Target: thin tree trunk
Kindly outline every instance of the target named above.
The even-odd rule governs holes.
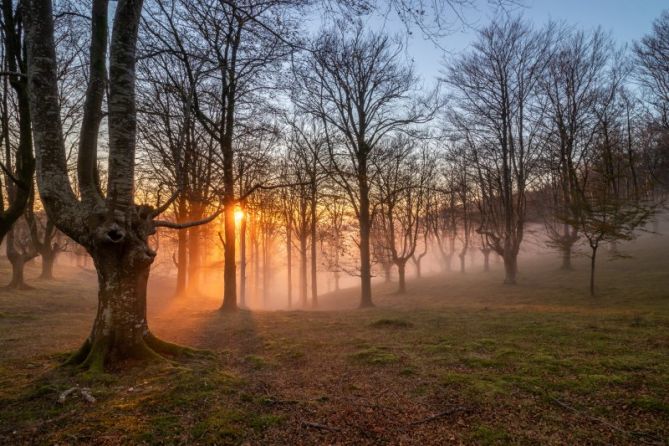
[[[188,253],[189,231],[182,230],[177,233],[178,238],[177,253],[177,266],[176,293],[177,296],[185,296],[188,285],[188,268],[189,264],[188,259]]]
[[[311,287],[312,307],[318,307],[318,292],[317,269],[317,224],[316,220],[317,216],[316,209],[316,201],[314,197],[311,206],[311,277]]]
[[[188,287],[191,293],[195,294],[199,293],[202,275],[202,255],[201,251],[202,237],[202,227],[196,226],[188,229],[188,270],[187,277]],[[201,203],[195,202],[191,202],[191,209],[189,215],[189,219],[195,221],[201,219],[203,212]]]
[[[292,278],[292,226],[289,221],[286,227],[286,241],[287,263],[287,292],[288,308],[292,308],[292,293],[293,289]]]
[[[392,264],[384,261],[382,264],[382,266],[384,273],[384,279],[385,283],[389,283],[391,282]]]
[[[590,281],[589,286],[590,296],[593,297],[595,296],[595,273],[596,261],[596,257],[598,246],[592,246],[591,262],[590,275]]]
[[[371,222],[369,192],[369,186],[367,182],[367,173],[366,158],[359,157],[358,178],[360,193],[359,220],[360,248],[360,266],[361,288],[361,297],[360,308],[374,307],[372,299],[371,274],[371,253],[370,244]]]
[[[300,234],[300,268],[299,272],[300,290],[300,302],[302,307],[305,308],[307,305],[307,293],[308,287],[307,280],[307,242],[305,234]]]
[[[245,309],[246,305],[246,288],[247,282],[246,278],[247,260],[246,246],[247,224],[247,217],[245,212],[242,218],[240,226],[240,294],[239,298],[240,302],[240,307]]]
[[[269,236],[266,233],[263,238],[263,304],[266,309],[269,297],[271,282],[271,256],[270,252],[271,248],[271,241]]]
[[[572,249],[571,244],[566,244],[563,246],[562,253],[562,262],[560,270],[569,271],[573,270],[571,259],[572,255]]]
[[[224,212],[225,221],[224,224],[225,236],[224,259],[224,296],[221,310],[228,312],[237,311],[236,281],[236,272],[235,233],[234,205],[232,199],[228,199],[225,205]]]

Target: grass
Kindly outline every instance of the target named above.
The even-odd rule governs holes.
[[[215,305],[202,301],[169,302],[155,290],[151,299],[150,323],[156,333],[165,339],[214,351],[213,355],[171,364],[143,366],[129,363],[122,373],[84,375],[57,365],[86,337],[95,312],[94,279],[83,274],[53,283],[35,283],[36,290],[0,294],[0,444],[182,444],[186,445],[281,444],[669,444],[669,272],[666,267],[666,240],[654,238],[630,260],[601,263],[598,298],[587,297],[587,273],[579,263],[577,272],[555,272],[555,261],[525,263],[519,286],[502,286],[499,269],[487,275],[451,273],[408,282],[409,294],[397,296],[392,286],[380,285],[375,288],[376,309],[357,311],[355,291],[321,297],[323,311],[240,312],[231,316],[214,311]],[[76,395],[58,404],[59,394],[73,386],[89,387],[97,401],[91,405]]]

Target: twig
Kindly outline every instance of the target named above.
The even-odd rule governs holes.
[[[321,430],[324,430],[332,432],[338,432],[341,430],[338,428],[329,426],[313,422],[303,421],[301,422],[302,426],[309,427]]]
[[[468,412],[472,410],[465,407],[460,406],[456,406],[447,410],[431,416],[408,424],[411,426],[414,426],[431,422],[440,419],[458,412]]]
[[[547,395],[549,399],[561,407],[573,412],[582,417],[605,425],[614,430],[629,436],[637,437],[646,444],[653,444],[662,443],[661,439],[651,433],[631,431],[626,430],[604,419],[589,415],[550,395]],[[644,437],[652,438],[652,442],[644,439]]]

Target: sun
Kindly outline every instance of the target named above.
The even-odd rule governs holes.
[[[244,217],[244,212],[242,209],[238,208],[236,208],[234,214],[234,218],[236,223],[240,223]]]

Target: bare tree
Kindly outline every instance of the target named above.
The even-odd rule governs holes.
[[[142,5],[142,1],[122,0],[118,2],[112,26],[109,58],[108,105],[109,161],[105,196],[96,178],[97,162],[97,143],[102,113],[102,101],[107,83],[107,54],[108,0],[93,0],[91,12],[90,72],[79,141],[78,164],[80,199],[74,193],[69,179],[58,95],[56,53],[51,2],[27,0],[22,3],[22,16],[25,20],[29,97],[37,164],[37,182],[42,201],[48,216],[61,231],[86,248],[95,263],[99,281],[99,306],[93,329],[82,347],[69,361],[95,370],[127,358],[156,358],[161,354],[176,354],[184,349],[157,339],[148,328],[146,309],[146,289],[150,267],[156,254],[148,245],[148,238],[158,226],[185,227],[156,219],[171,203],[170,199],[157,208],[135,203],[134,191],[136,134],[136,110],[135,87],[136,43]]]
[[[224,214],[224,295],[221,310],[234,312],[237,308],[236,251],[236,225],[234,215],[237,204],[245,198],[236,195],[235,180],[235,140],[239,129],[261,109],[268,110],[267,98],[260,93],[274,88],[273,80],[281,62],[288,58],[293,49],[285,36],[292,36],[294,23],[290,18],[291,3],[278,0],[269,2],[250,0],[242,2],[230,2],[222,0],[204,0],[171,2],[156,0],[156,13],[151,19],[149,29],[153,29],[157,41],[155,51],[165,51],[178,55],[185,67],[189,89],[192,93],[192,105],[195,117],[216,144],[222,172],[222,191]]]
[[[590,295],[595,296],[595,274],[597,255],[602,242],[616,243],[622,240],[632,240],[636,235],[638,230],[644,226],[654,214],[657,208],[657,203],[649,199],[648,191],[654,184],[646,181],[640,182],[638,176],[638,158],[631,153],[633,144],[626,120],[619,117],[625,116],[626,94],[622,85],[625,73],[614,70],[603,88],[603,92],[596,104],[597,128],[592,150],[581,167],[574,175],[576,181],[571,202],[574,209],[566,223],[577,226],[585,238],[590,249]]]
[[[30,203],[31,205],[27,207],[24,216],[30,233],[31,242],[35,250],[41,257],[42,263],[40,279],[51,280],[54,278],[53,273],[54,264],[59,254],[67,250],[68,243],[66,238],[45,215],[36,215],[34,208],[34,203]]]
[[[35,164],[32,147],[32,139],[25,54],[23,27],[17,8],[13,0],[1,0],[1,13],[3,80],[1,120],[2,139],[4,162],[0,164],[3,170],[7,196],[0,196],[0,241],[2,241],[18,218],[23,214],[32,193]],[[10,95],[10,91],[9,86],[16,100],[15,117],[18,127],[18,141],[14,146],[10,136],[11,117],[12,113]]]
[[[399,284],[398,293],[406,293],[406,265],[416,251],[420,232],[420,221],[423,216],[426,204],[427,188],[434,170],[434,162],[428,155],[427,150],[417,151],[414,142],[402,137],[388,143],[388,147],[384,151],[383,164],[379,167],[380,173],[377,178],[379,194],[377,201],[379,210],[378,214],[383,236],[383,248],[389,255],[389,260],[397,267]]]
[[[365,32],[362,24],[358,23],[350,35],[341,28],[323,32],[314,43],[314,47],[295,68],[296,80],[293,99],[298,108],[321,122],[326,133],[329,159],[326,170],[348,198],[359,222],[360,275],[361,281],[361,307],[373,307],[371,285],[371,260],[370,238],[373,218],[370,200],[370,187],[377,173],[370,162],[377,155],[379,142],[388,134],[408,129],[412,124],[426,121],[431,116],[428,110],[411,100],[418,96],[416,79],[410,66],[403,64],[401,60],[402,48],[387,36]]]
[[[548,149],[545,154],[548,188],[551,197],[544,201],[543,218],[549,240],[549,245],[558,249],[562,254],[562,269],[571,270],[572,248],[579,239],[577,227],[567,224],[568,213],[579,209],[570,203],[577,180],[575,176],[591,149],[597,128],[597,120],[594,113],[596,104],[600,97],[603,80],[612,60],[612,45],[609,38],[599,29],[589,34],[581,32],[571,32],[561,37],[549,62],[545,77],[541,79],[542,94],[546,96],[548,104]]]
[[[526,191],[535,169],[541,146],[541,125],[545,108],[537,96],[538,83],[544,73],[551,51],[551,27],[540,32],[534,31],[519,19],[513,18],[494,22],[480,31],[472,50],[449,66],[446,80],[455,92],[454,102],[456,119],[452,119],[456,130],[467,144],[478,171],[479,186],[483,199],[480,232],[487,234],[492,248],[503,257],[505,266],[505,283],[516,284],[517,257],[524,233],[526,210]]]
[[[638,68],[637,73],[640,81],[647,91],[648,98],[658,114],[658,120],[665,130],[669,130],[669,10],[663,12],[661,16],[654,21],[652,33],[642,38],[640,42],[635,43],[634,48]]]

